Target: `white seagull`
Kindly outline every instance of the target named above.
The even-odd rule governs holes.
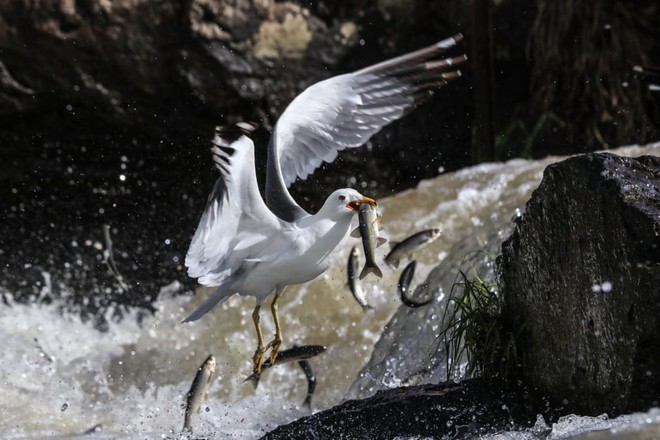
[[[361,203],[376,203],[353,189],[339,189],[330,194],[319,211],[312,216],[297,204],[287,189],[297,178],[304,179],[324,162],[332,162],[341,150],[359,147],[384,126],[400,118],[433,95],[434,91],[460,75],[455,66],[465,61],[467,57],[440,58],[440,54],[456,45],[463,37],[459,34],[430,46],[354,72],[333,77],[310,86],[293,100],[277,121],[268,146],[267,174],[264,203],[257,185],[254,157],[254,145],[248,135],[255,127],[244,123],[216,130],[212,151],[215,164],[221,173],[210,195],[185,259],[189,275],[203,285],[217,287],[211,296],[183,321],[195,321],[236,293],[257,297],[253,315],[259,345],[253,357],[253,373],[259,375],[267,350],[271,348],[270,361],[274,365],[282,340],[277,301],[287,286],[308,282],[328,269],[333,251],[349,231],[352,218]],[[271,307],[276,330],[274,339],[265,345],[260,325],[260,307],[273,290],[275,294]]]

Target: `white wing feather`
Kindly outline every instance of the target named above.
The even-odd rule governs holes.
[[[267,208],[259,192],[256,179],[253,143],[245,134],[232,143],[228,143],[221,135],[216,134],[213,151],[216,164],[221,173],[210,196],[186,256],[185,263],[188,268],[188,274],[204,285],[216,286],[249,262],[261,261],[273,257],[264,251],[269,247],[269,237],[276,236],[285,225]]]
[[[305,179],[324,162],[332,162],[342,149],[359,147],[386,124],[402,116],[406,107],[414,104],[414,97],[409,93],[405,93],[407,89],[404,85],[397,88],[399,95],[389,99],[390,103],[376,110],[363,108],[364,104],[378,94],[357,93],[360,82],[376,78],[370,75],[359,77],[354,74],[344,74],[312,85],[292,101],[278,121],[274,135],[280,149],[280,162],[283,180],[287,187],[298,177]]]
[[[305,179],[324,162],[333,162],[341,150],[359,147],[386,125],[400,118],[430,97],[435,90],[445,85],[447,81],[460,75],[455,66],[465,61],[466,57],[438,58],[439,54],[454,46],[463,37],[458,35],[419,50],[351,73],[333,77],[310,86],[293,100],[278,120],[270,142],[266,191],[266,203],[283,220],[292,221],[306,214],[291,197],[287,189],[297,178]]]

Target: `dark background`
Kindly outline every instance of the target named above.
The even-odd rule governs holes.
[[[463,77],[450,83],[419,109],[375,135],[366,148],[343,153],[335,163],[323,167],[303,185],[294,185],[294,194],[307,209],[316,209],[334,187],[352,186],[371,196],[382,197],[412,186],[421,179],[478,162],[581,152],[658,139],[659,121],[658,96],[648,90],[650,77],[633,73],[633,65],[656,66],[660,63],[660,4],[652,1],[561,0],[552,2],[522,0],[480,1],[380,0],[293,2],[234,0],[110,2],[88,0],[0,2],[0,290],[5,301],[49,301],[55,296],[66,296],[65,306],[102,321],[98,312],[111,307],[116,312],[135,305],[148,309],[160,287],[174,280],[186,281],[182,260],[215,176],[207,150],[214,126],[246,119],[261,124],[255,136],[259,164],[263,164],[269,130],[291,99],[310,84],[333,75],[351,71],[461,32],[466,39],[449,55],[467,54],[470,60],[462,67]],[[115,259],[130,288],[124,290],[108,272],[102,256],[104,223],[111,226]],[[280,48],[264,55],[259,45],[275,35],[293,42],[293,50]]]

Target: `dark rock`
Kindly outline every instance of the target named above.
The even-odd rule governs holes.
[[[585,414],[617,414],[656,405],[660,394],[660,158],[648,156],[633,159],[602,153],[574,157],[546,168],[542,183],[534,193],[512,236],[503,244],[500,270],[508,329],[519,332],[518,351],[523,363],[521,370],[526,381],[555,402],[566,403]]]
[[[412,0],[395,7],[408,11],[394,16],[376,0],[370,0],[358,5],[342,5],[328,13],[323,2],[312,5],[266,0],[209,0],[169,2],[137,2],[124,0],[104,2],[46,0],[37,4],[26,1],[10,2],[0,12],[0,116],[13,132],[31,116],[38,117],[39,126],[26,127],[65,132],[71,127],[91,133],[106,133],[103,123],[157,134],[161,132],[199,134],[205,126],[210,134],[215,124],[239,119],[264,120],[267,126],[302,89],[320,80],[438,40],[459,31],[456,26],[423,14],[415,18],[416,23],[430,26],[424,33],[410,27],[404,32],[395,24],[410,21],[410,15],[420,7]],[[447,106],[434,106],[434,113]]]
[[[454,439],[469,438],[497,430],[533,426],[542,405],[523,390],[507,391],[474,380],[452,385],[429,385],[397,388],[381,391],[371,397],[361,400],[350,400],[330,409],[279,427],[265,435],[262,439],[355,439],[432,438]]]
[[[274,106],[278,113],[303,86],[327,76],[328,61],[336,63],[358,42],[354,39],[343,39],[338,26],[328,26],[305,8],[290,2],[244,0],[235,2],[215,0],[169,2],[81,2],[48,0],[37,4],[21,1],[8,4],[0,13],[0,112],[7,121],[33,111],[44,116],[40,122],[55,131],[61,119],[75,121],[101,120],[114,125],[158,132],[163,126],[148,123],[155,113],[160,121],[185,122],[197,113],[204,115],[206,126],[220,122],[219,115],[229,113],[235,117],[258,117],[260,113],[246,110],[253,100],[264,100],[258,107],[268,110]],[[273,102],[273,92],[263,85],[282,78],[288,90],[282,103]],[[172,133],[175,126],[185,133],[187,124],[176,124],[165,128]]]

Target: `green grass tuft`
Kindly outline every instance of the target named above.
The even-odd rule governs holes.
[[[516,348],[516,335],[504,330],[502,311],[503,302],[497,283],[482,276],[476,270],[473,262],[475,258],[484,257],[494,264],[495,256],[482,250],[468,255],[461,266],[469,265],[469,270],[459,270],[446,303],[443,315],[442,330],[438,337],[443,338],[446,356],[448,380],[459,380],[472,377],[499,378],[508,381],[514,378],[518,363],[518,354]]]

